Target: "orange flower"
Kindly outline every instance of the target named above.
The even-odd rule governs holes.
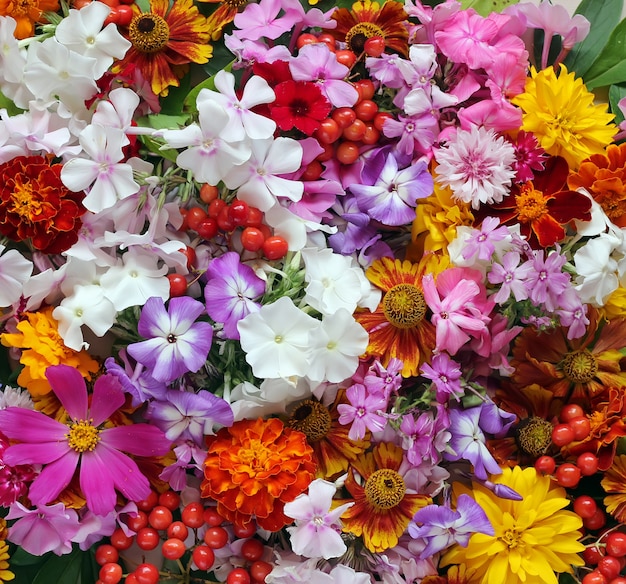
[[[122,72],[129,66],[136,66],[141,72],[144,78],[151,84],[152,90],[156,95],[167,96],[169,86],[180,86],[179,80],[184,74],[189,63],[206,63],[212,55],[212,47],[207,43],[211,40],[212,26],[193,4],[193,0],[176,0],[170,8],[168,0],[150,0],[150,12],[142,12],[134,5],[135,14],[128,28],[127,38],[132,44],[125,57],[114,66],[114,72]]]
[[[626,227],[626,142],[618,145],[608,145],[606,153],[594,154],[582,162],[577,172],[570,174],[567,180],[569,188],[575,190],[581,188],[586,189],[589,193],[602,208],[613,223],[620,227]]]
[[[208,21],[211,25],[212,34],[211,35],[211,40],[215,41],[220,39],[222,35],[224,27],[232,22],[240,9],[246,6],[249,0],[197,0],[200,2],[219,5],[211,14],[207,16]]]
[[[432,502],[428,496],[409,492],[403,476],[403,450],[391,443],[379,443],[374,447],[373,451],[364,455],[352,464],[345,483],[346,488],[353,498],[342,502],[354,501],[354,505],[348,509],[341,517],[344,526],[343,531],[362,537],[366,548],[373,552],[381,552],[397,545],[399,538],[404,532],[417,510]]]
[[[608,323],[600,318],[596,310],[590,307],[588,315],[590,321],[586,334],[579,339],[567,340],[567,329],[561,327],[549,332],[540,332],[528,326],[515,340],[511,364],[515,369],[511,379],[519,387],[537,384],[551,391],[556,397],[585,404],[609,387],[626,386],[626,359],[620,351],[626,344],[626,319],[617,318]]]
[[[0,16],[5,16],[12,17],[16,22],[16,28],[14,34],[17,39],[23,39],[34,35],[34,27],[35,23],[47,23],[48,21],[44,16],[44,12],[56,12],[60,9],[58,0],[0,0]]]
[[[608,496],[604,498],[604,502],[607,512],[611,514],[615,519],[621,523],[626,523],[626,455],[620,455],[614,458],[612,466],[605,472],[601,481],[601,485]]]
[[[337,21],[337,28],[328,31],[338,40],[347,43],[348,47],[358,55],[363,52],[365,42],[372,37],[382,37],[385,41],[385,47],[406,56],[408,52],[408,33],[405,23],[408,18],[402,3],[395,0],[387,0],[382,6],[377,2],[369,0],[359,0],[352,5],[352,11],[341,7],[333,13],[332,18]]]
[[[284,505],[306,490],[314,477],[315,469],[312,450],[303,433],[284,426],[280,420],[275,418],[264,420],[260,418],[256,420],[243,420],[235,422],[230,428],[221,428],[215,436],[207,437],[208,453],[205,462],[204,479],[201,485],[201,495],[217,500],[217,511],[224,517],[239,526],[247,525],[254,516],[259,527],[271,531],[277,531],[293,521],[283,513]]]
[[[422,290],[421,283],[423,273],[417,265],[407,261],[395,260],[387,257],[373,262],[366,272],[366,277],[384,293],[378,308],[373,313],[362,311],[356,313],[355,318],[369,334],[369,344],[366,351],[367,355],[378,357],[386,367],[392,357],[403,361],[402,377],[417,376],[420,365],[430,356],[435,345],[435,329],[426,317],[427,307]]]

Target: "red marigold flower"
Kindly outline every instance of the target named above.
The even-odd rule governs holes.
[[[293,500],[307,489],[314,476],[313,450],[308,444],[303,433],[287,427],[277,418],[266,420],[260,418],[256,420],[243,420],[235,422],[231,427],[222,428],[216,435],[207,438],[208,452],[204,472],[205,479],[201,485],[201,495],[217,500],[217,510],[223,517],[239,526],[247,525],[255,516],[258,527],[276,532],[293,520],[284,514],[284,504]]]
[[[58,254],[70,248],[78,240],[78,232],[82,225],[81,217],[85,211],[82,202],[85,194],[70,191],[63,184],[60,177],[62,164],[50,164],[49,159],[39,156],[19,156],[0,165],[0,233],[15,241],[30,240],[34,248],[48,254]]]
[[[290,130],[294,127],[309,136],[320,126],[320,122],[329,116],[331,105],[316,84],[306,81],[287,80],[280,83],[274,89],[277,98],[270,106],[271,117],[275,120],[279,128],[285,131]]]

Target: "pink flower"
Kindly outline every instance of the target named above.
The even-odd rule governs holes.
[[[381,432],[385,427],[386,423],[386,419],[380,412],[384,413],[387,407],[387,400],[384,395],[378,392],[369,392],[367,388],[361,384],[355,384],[347,389],[346,394],[350,404],[341,404],[336,407],[340,415],[339,419],[339,423],[343,425],[352,424],[350,428],[348,436],[350,440],[359,440],[363,439],[368,429],[373,432]]]
[[[158,428],[145,424],[102,428],[105,422],[126,400],[118,380],[112,375],[103,375],[95,382],[90,407],[85,381],[78,371],[65,365],[47,367],[46,377],[70,418],[66,425],[50,418],[41,412],[12,407],[0,411],[0,429],[8,438],[20,442],[7,448],[3,456],[4,462],[13,466],[23,464],[41,464],[44,468],[30,486],[28,496],[32,504],[42,506],[54,500],[68,486],[79,466],[79,483],[89,509],[99,515],[106,515],[114,509],[117,500],[116,489],[132,502],[147,498],[150,490],[148,479],[142,474],[135,462],[120,451],[140,456],[159,456],[168,453],[170,443]]]

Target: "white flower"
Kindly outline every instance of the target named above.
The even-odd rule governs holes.
[[[292,550],[297,554],[310,558],[317,558],[321,557],[327,560],[345,554],[347,548],[340,534],[341,527],[340,516],[355,503],[351,502],[337,507],[331,511],[332,504],[336,489],[333,483],[320,479],[316,479],[309,484],[308,492],[298,496],[292,501],[285,504],[284,511],[287,516],[295,519],[295,526],[286,528],[290,535]]]
[[[23,288],[26,282],[28,282],[33,270],[33,264],[25,258],[16,250],[12,249],[3,254],[6,246],[0,245],[0,278],[0,308],[8,307],[19,301],[23,293]]]
[[[286,412],[287,405],[296,401],[308,398],[312,395],[309,383],[306,378],[298,377],[290,377],[292,378],[264,379],[259,388],[248,382],[244,382],[234,387],[230,394],[229,402],[233,411],[235,421],[245,419],[252,419]]]
[[[271,226],[275,235],[283,237],[287,242],[289,251],[299,251],[307,245],[312,245],[308,238],[315,232],[335,233],[338,229],[334,226],[324,225],[313,221],[302,218],[279,204],[278,203],[265,212],[265,220],[269,226]]]
[[[0,410],[9,407],[19,407],[34,410],[34,404],[28,391],[23,389],[17,388],[10,386],[5,386],[0,393]]]
[[[119,87],[108,93],[108,99],[99,101],[91,120],[91,124],[96,124],[113,127],[122,130],[126,133],[132,128],[133,115],[140,102],[140,98],[131,88]],[[129,143],[127,138],[123,144]]]
[[[612,257],[612,253],[620,242],[611,236],[604,234],[587,241],[585,245],[574,254],[574,262],[577,274],[575,279],[576,289],[582,303],[591,303],[596,306],[603,306],[610,294],[618,288],[619,284],[617,273],[618,265],[617,261]]]
[[[310,333],[320,326],[319,322],[296,307],[289,297],[282,297],[275,302],[262,306],[259,311],[248,315],[238,323],[241,345],[246,354],[246,361],[251,365],[254,375],[259,378],[275,378],[306,375],[309,367],[310,349]]]

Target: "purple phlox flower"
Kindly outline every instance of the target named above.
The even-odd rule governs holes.
[[[166,395],[166,401],[153,401],[148,405],[147,418],[165,433],[166,438],[172,441],[185,440],[192,440],[199,446],[203,444],[205,435],[212,435],[214,426],[230,426],[233,422],[233,413],[228,403],[224,400],[205,390],[201,390],[197,393],[187,391],[169,390]]]
[[[336,181],[320,179],[313,181],[303,181],[304,191],[302,198],[296,202],[292,202],[289,206],[289,210],[300,218],[317,223],[326,222],[334,217],[329,210],[337,201],[337,196],[345,194],[340,185]]]
[[[224,324],[224,336],[229,339],[239,339],[239,333],[237,329],[237,323],[248,314],[259,311],[260,303],[253,301],[265,292],[265,282],[258,277],[250,266],[241,263],[239,254],[235,252],[228,252],[210,262],[207,271],[207,282],[204,292],[207,313],[213,320]]]
[[[351,191],[357,198],[359,208],[367,213],[374,219],[391,226],[400,226],[411,222],[415,215],[415,208],[417,201],[430,195],[433,190],[433,179],[427,168],[426,160],[420,160],[403,169],[399,169],[397,160],[394,154],[388,154],[383,169],[375,184],[371,186],[359,184],[351,185]]]
[[[128,346],[128,353],[137,361],[150,370],[151,374],[156,380],[168,383],[189,372],[197,372],[205,363],[212,343],[213,329],[208,322],[196,322],[197,318],[206,311],[203,304],[187,296],[171,298],[167,311],[162,298],[152,297],[148,299],[142,310],[138,325],[138,334],[148,339]]]
[[[339,419],[339,423],[343,425],[351,424],[349,435],[349,440],[359,440],[364,438],[367,430],[374,432],[382,431],[385,427],[387,421],[385,416],[383,415],[387,407],[387,400],[383,394],[376,392],[369,392],[367,388],[361,384],[355,384],[347,389],[346,396],[350,403],[348,404],[340,404],[336,407],[340,415]]]
[[[388,138],[399,138],[396,144],[396,148],[401,154],[412,156],[415,152],[430,155],[435,141],[435,137],[439,132],[438,119],[430,113],[419,116],[408,117],[399,115],[397,120],[391,118],[385,121],[383,128],[383,134]]]
[[[575,289],[570,286],[560,295],[558,301],[560,307],[556,310],[561,326],[568,327],[567,339],[572,339],[579,338],[586,333],[589,320],[587,315],[588,305],[581,302],[581,300]]]
[[[257,62],[262,63],[266,62],[270,63],[276,60],[283,60],[287,61],[291,56],[289,49],[284,45],[276,45],[269,49],[265,43],[256,41],[244,40],[239,38],[233,34],[225,34],[223,37],[226,48],[238,58],[233,65],[233,70],[251,67]]]
[[[446,549],[455,543],[466,548],[473,533],[481,533],[492,536],[496,533],[481,506],[470,495],[460,494],[457,500],[457,507],[454,511],[449,506],[428,505],[417,511],[408,527],[408,532],[412,537],[425,539],[428,543],[420,555],[421,559],[431,556]]]
[[[480,260],[488,261],[495,251],[495,243],[503,240],[509,237],[509,229],[505,226],[499,226],[499,219],[494,217],[486,217],[481,224],[480,229],[472,229],[470,236],[466,239],[464,249],[462,255],[466,260],[476,254]]]
[[[506,435],[511,427],[516,421],[516,415],[501,409],[491,400],[487,400],[480,405],[479,425],[481,429],[497,438],[500,438]]]
[[[72,540],[79,529],[78,513],[74,510],[66,508],[63,503],[57,503],[51,506],[39,505],[32,509],[28,509],[18,502],[14,502],[5,518],[9,520],[17,520],[11,526],[7,540],[19,546],[32,555],[40,556],[51,551],[59,556],[70,553],[72,549]]]
[[[379,58],[367,57],[365,63],[371,77],[377,80],[383,86],[398,89],[407,86],[402,71],[411,66],[409,62],[396,54],[391,54],[383,53]]]
[[[562,272],[562,268],[568,260],[560,251],[557,245],[557,250],[550,253],[544,259],[544,250],[539,250],[535,251],[534,258],[531,262],[532,270],[526,280],[526,284],[529,290],[529,296],[532,302],[538,305],[542,303],[549,312],[554,312],[558,305],[558,300],[560,296],[570,285],[571,280],[569,274]]]
[[[283,15],[279,17],[283,7],[281,0],[262,0],[257,3],[249,3],[240,14],[235,15],[234,24],[239,30],[235,30],[233,34],[238,38],[256,41],[263,37],[274,40],[283,34],[291,30],[295,23],[301,19],[299,11],[292,8],[284,11]]]
[[[475,476],[482,480],[487,479],[488,474],[501,474],[501,469],[487,448],[485,435],[479,424],[482,408],[481,406],[466,409],[456,408],[449,409],[450,425],[449,429],[452,435],[449,444],[452,451],[443,453],[444,458],[451,461],[466,460],[473,464]]]
[[[436,390],[436,398],[439,403],[446,403],[450,397],[454,397],[457,401],[465,394],[461,384],[462,373],[459,365],[456,361],[452,360],[446,352],[437,354],[433,357],[430,364],[424,363],[421,368],[421,375],[429,379],[434,383]]]
[[[369,392],[376,392],[382,394],[388,400],[392,393],[397,392],[401,386],[402,380],[401,372],[403,368],[403,362],[395,357],[391,358],[386,368],[377,359],[368,370],[364,377],[363,382]]]
[[[131,395],[132,399],[131,405],[136,408],[150,399],[163,399],[167,390],[167,385],[160,381],[155,380],[146,368],[141,364],[137,362],[133,368],[129,361],[126,350],[122,349],[119,354],[119,358],[124,362],[124,367],[120,366],[112,356],[105,360],[105,368],[108,373],[115,376],[121,384],[123,391]]]
[[[400,431],[402,435],[402,447],[405,451],[407,460],[414,465],[419,465],[425,462],[432,465],[438,464],[450,438],[450,434],[447,430],[447,424],[442,423],[442,420],[436,419],[433,411],[426,411],[416,417],[410,414],[403,416],[400,426]]]
[[[482,100],[467,107],[463,108],[458,112],[458,116],[461,128],[465,130],[469,130],[474,126],[481,126],[487,129],[491,129],[497,132],[503,132],[510,130],[519,128],[522,122],[522,116],[521,111],[506,100],[500,102],[488,99],[482,99]],[[510,161],[512,166],[513,160]]]
[[[46,376],[54,392],[67,412],[69,419],[67,425],[50,418],[41,412],[13,407],[0,411],[0,430],[10,439],[19,442],[7,448],[3,456],[5,462],[12,465],[27,464],[42,464],[44,468],[30,486],[28,496],[33,505],[43,505],[55,500],[71,481],[78,466],[80,487],[90,510],[99,515],[106,515],[114,508],[117,500],[116,490],[132,501],[143,500],[149,493],[149,482],[132,459],[122,452],[140,456],[161,456],[169,451],[170,443],[158,428],[144,423],[106,428],[101,427],[116,410],[124,405],[125,397],[118,380],[113,375],[101,375],[95,382],[90,406],[85,381],[76,369],[66,365],[48,366]]]
[[[510,297],[512,293],[516,301],[521,301],[529,298],[529,291],[526,282],[532,271],[532,264],[528,262],[520,263],[521,255],[516,251],[508,251],[502,258],[501,263],[495,262],[491,265],[491,269],[487,276],[489,283],[496,285],[500,284],[500,288],[490,299],[499,304],[505,303]]]
[[[334,252],[346,255],[350,255],[356,251],[362,249],[369,240],[377,235],[377,231],[375,226],[371,224],[371,220],[368,214],[360,211],[355,197],[351,195],[346,195],[338,198],[332,209],[338,217],[332,223],[339,227],[338,232],[329,236],[329,244]]]
[[[498,370],[501,375],[506,376],[511,375],[514,370],[510,365],[508,359],[510,343],[524,328],[520,326],[509,327],[508,319],[503,315],[496,313],[485,331],[471,341],[469,347],[472,352],[472,362],[474,366],[474,376],[490,376],[493,370]]]
[[[113,511],[104,516],[100,516],[95,514],[88,509],[80,518],[80,523],[78,531],[72,538],[72,542],[77,543],[82,551],[86,551],[95,543],[99,541],[104,537],[110,536],[114,531],[117,526],[116,519],[118,513]],[[136,513],[137,509],[136,505],[133,503],[126,506],[125,512],[132,511]]]
[[[486,488],[490,490],[497,496],[501,498],[510,500],[515,501],[519,501],[523,500],[523,496],[518,493],[512,488],[502,484],[498,483],[494,483],[488,480],[477,481]]]
[[[177,460],[173,463],[165,467],[159,476],[160,479],[169,483],[172,489],[180,492],[186,487],[189,476],[188,471],[190,470],[197,474],[201,473],[206,455],[206,451],[199,447],[192,441],[187,441],[176,446],[174,450]]]

